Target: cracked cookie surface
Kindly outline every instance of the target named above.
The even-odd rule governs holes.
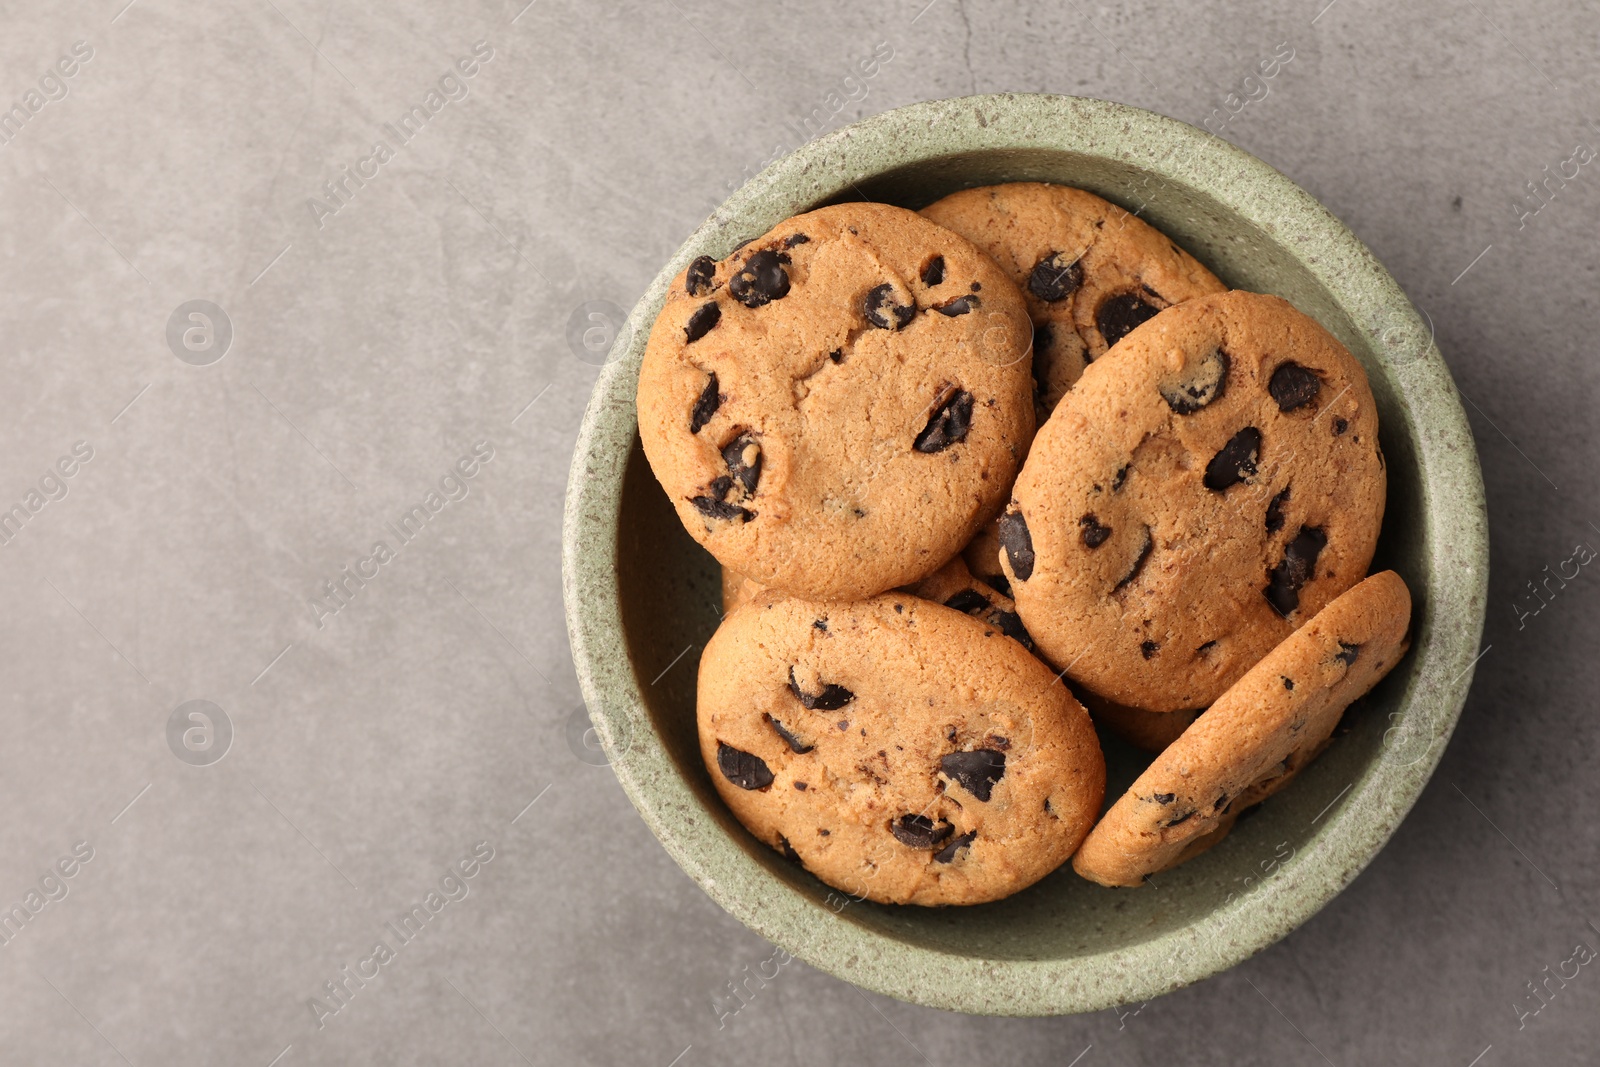
[[[992,624],[901,592],[851,603],[823,603],[764,595],[728,616],[706,647],[700,666],[697,717],[702,754],[714,787],[749,831],[835,888],[875,901],[929,905],[977,903],[1001,898],[1029,886],[1062,864],[1077,848],[1101,808],[1105,764],[1087,714],[1050,670]]]
[[[969,242],[912,212],[879,203],[832,206],[789,219],[720,262],[702,256],[675,279],[649,337],[639,382],[637,406],[643,450],[687,530],[725,566],[775,591],[824,599],[864,597],[921,578],[948,561],[1002,506],[1035,429],[1028,352],[1031,330],[1021,295],[1005,273]]]
[[[1084,688],[1117,703],[1156,713],[1206,707],[1298,626],[1366,575],[1382,522],[1386,485],[1374,400],[1360,363],[1320,325],[1279,298],[1236,291],[1197,298],[1161,312],[1091,365],[1040,431],[998,527],[1000,558],[1017,608],[1040,653]]]

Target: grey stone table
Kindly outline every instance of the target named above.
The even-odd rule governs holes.
[[[1595,339],[1600,237],[1600,14],[1575,0],[1434,2],[1023,4],[912,0],[866,5],[478,0],[357,5],[296,0],[79,0],[0,6],[0,358],[7,390],[0,428],[0,643],[7,664],[0,724],[0,1064],[302,1064],[1445,1064],[1593,1063],[1600,1051],[1600,929],[1596,757],[1600,580],[1585,563],[1600,544]],[[1230,972],[1143,1006],[1055,1020],[971,1019],[888,1001],[790,961],[724,914],[658,848],[614,781],[572,737],[583,724],[559,603],[558,521],[574,433],[596,373],[580,330],[592,301],[624,308],[709,209],[768,159],[850,119],[921,99],[1008,89],[1107,96],[1209,126],[1288,173],[1354,227],[1430,316],[1479,440],[1495,537],[1489,623],[1473,696],[1435,780],[1391,844],[1346,892],[1293,936]]]

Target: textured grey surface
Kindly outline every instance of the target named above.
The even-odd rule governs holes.
[[[0,947],[0,1063],[673,1063],[1171,1063],[1590,1063],[1600,1039],[1600,970],[1552,978],[1580,943],[1600,950],[1595,719],[1600,592],[1588,567],[1538,601],[1527,587],[1600,538],[1594,347],[1599,169],[1586,163],[1537,212],[1525,186],[1600,140],[1600,15],[1576,3],[1126,5],[903,3],[884,7],[496,4],[94,3],[0,6],[0,98],[19,101],[81,39],[94,50],[0,149],[0,349],[10,405],[0,430],[0,500],[30,516],[0,547],[7,661],[0,798],[0,903],[21,905],[79,841],[93,857],[44,889]],[[1434,781],[1390,846],[1342,896],[1291,937],[1229,973],[1127,1012],[1035,1022],[957,1017],[864,994],[774,952],[706,899],[655,844],[606,769],[584,762],[567,731],[578,702],[559,611],[558,527],[571,440],[596,372],[567,343],[568,316],[587,300],[629,306],[670,251],[746,172],[820,128],[918,99],[1014,88],[1110,97],[1201,123],[1284,41],[1295,56],[1221,131],[1301,183],[1355,229],[1431,317],[1478,434],[1495,538],[1486,652],[1461,727]],[[165,335],[174,308],[214,300],[232,320],[232,347],[206,367],[176,359]],[[167,722],[190,699],[215,701],[235,730],[226,758],[202,767],[175,758]],[[387,131],[481,40],[494,52],[407,144]],[[494,850],[409,943],[388,929],[482,841]],[[390,529],[482,442],[494,458],[443,489],[421,533],[404,545]],[[333,212],[306,205],[383,140],[394,153]],[[324,991],[384,939],[395,955],[339,1005]],[[377,573],[336,612],[311,606],[344,567]],[[61,482],[40,480],[82,440],[94,456]],[[856,66],[883,40],[895,54],[865,81]],[[364,565],[381,539],[395,557]]]

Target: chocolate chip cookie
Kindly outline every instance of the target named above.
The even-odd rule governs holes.
[[[645,454],[688,531],[726,566],[769,588],[819,599],[855,599],[919,579],[948,561],[1002,506],[1035,429],[1028,355],[1030,327],[1022,297],[1010,279],[971,243],[912,212],[882,204],[852,203],[798,215],[720,261],[701,256],[676,278],[649,337],[638,388],[639,427]]]
[[[1374,400],[1360,363],[1320,325],[1278,297],[1236,291],[1197,298],[1162,311],[1091,365],[1039,433],[999,528],[1002,561],[1020,614],[1042,655],[1082,686],[1117,703],[1159,713],[1207,706],[1292,631],[1367,573],[1381,524],[1387,489]]]
[[[901,588],[906,593],[950,607],[980,619],[1016,640],[1031,652],[1034,644],[1022,625],[1012,600],[985,582],[974,577],[959,554],[932,574]],[[722,603],[724,616],[766,592],[761,585],[726,568],[722,568]]]
[[[721,567],[722,610],[724,615],[728,614],[757,597],[765,591],[761,585],[726,567]]]
[[[993,625],[946,607],[899,592],[852,603],[818,603],[766,594],[727,617],[704,650],[699,674],[698,729],[705,764],[718,793],[752,834],[839,890],[880,902],[930,905],[979,903],[1005,897],[1044,877],[1072,855],[1099,811],[1104,789],[1105,765],[1088,715],[1049,669]]]
[[[1008,579],[1000,563],[1000,550],[998,522],[991,522],[981,529],[962,551],[962,557],[972,575],[1008,597],[1011,591]]]
[[[1161,753],[1096,826],[1073,860],[1080,875],[1106,886],[1130,886],[1184,858],[1194,843],[1245,809],[1277,791],[1323,749],[1346,707],[1369,691],[1406,654],[1411,602],[1405,583],[1391,570],[1370,577],[1341,595],[1260,661]]]
[[[963,190],[926,207],[921,214],[969,239],[997,262],[1023,291],[1034,330],[1033,359],[1036,413],[1041,425],[1086,367],[1132,329],[1172,304],[1226,289],[1218,279],[1164,235],[1134,215],[1084,190],[1046,183],[1013,183]]]
[[[1023,625],[1012,600],[971,573],[960,555],[931,575],[904,587],[904,591],[920,598],[942,604],[987,623],[1018,642],[1031,652],[1034,648],[1033,641]]]

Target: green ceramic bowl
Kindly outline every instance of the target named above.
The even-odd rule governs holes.
[[[1008,94],[929,102],[881,114],[815,140],[764,171],[721,206],[667,262],[627,321],[588,406],[571,468],[564,529],[564,596],[575,665],[596,731],[626,792],[671,856],[722,907],[787,952],[852,983],[908,1001],[976,1014],[1040,1015],[1082,1012],[1144,1000],[1226,969],[1284,936],[1320,909],[1372,859],[1419,796],[1452,733],[1469,685],[1484,618],[1488,553],[1481,477],[1468,425],[1428,325],[1362,243],[1314,199],[1265,163],[1196,128],[1146,111],[1088,98]],[[1144,216],[1234,287],[1278,294],[1319,320],[1363,361],[1379,406],[1390,481],[1387,517],[1374,568],[1393,567],[1407,580],[1416,602],[1413,651],[1346,719],[1347,731],[1289,788],[1243,820],[1217,848],[1141,888],[1113,890],[1087,883],[1065,866],[1032,888],[994,905],[940,909],[882,906],[838,895],[746,833],[721,805],[699,756],[694,723],[697,657],[719,620],[717,563],[685,534],[643,457],[636,430],[635,391],[645,340],[671,278],[699,253],[720,258],[785,218],[832,202],[870,198],[917,209],[957,189],[1023,179],[1083,187]],[[1132,780],[1142,761],[1108,738],[1109,797]]]

